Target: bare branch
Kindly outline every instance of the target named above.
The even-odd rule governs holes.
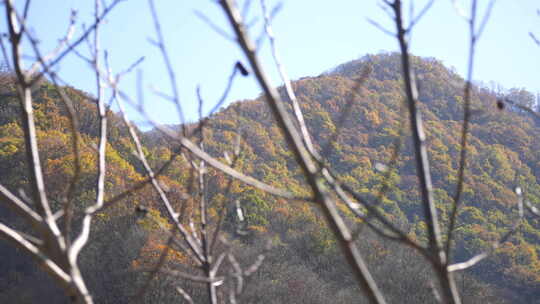
[[[529,201],[525,201],[524,203],[528,210],[533,214],[540,217],[540,209],[539,209],[531,204]]]
[[[133,63],[127,68],[119,73],[116,77],[116,81],[118,82],[120,77],[121,77],[132,72],[132,71],[144,61],[145,57],[146,56],[142,56]]]
[[[415,10],[411,9],[411,13],[409,17],[411,20],[408,25],[407,30],[408,31],[412,30],[412,29],[424,16],[429,10],[432,6],[434,2],[434,0],[429,0],[417,16],[414,16],[414,11]],[[411,5],[413,5],[414,1],[410,1]]]
[[[6,204],[9,208],[30,222],[32,225],[37,226],[42,222],[42,217],[25,204],[25,203],[13,194],[6,188],[0,184],[0,197],[2,202]]]
[[[538,121],[540,121],[540,113],[539,113],[528,107],[520,104],[510,99],[506,98],[502,99],[504,100],[499,100],[499,102],[503,102],[507,103],[524,111],[531,115],[532,117]]]
[[[166,48],[163,35],[161,29],[160,23],[155,6],[154,0],[150,0],[148,1],[150,8],[151,14],[154,22],[154,26],[157,37],[156,45],[160,51],[166,67],[171,88],[173,95],[173,100],[182,125],[183,134],[185,132],[185,118],[182,107],[180,102],[180,98],[176,81],[176,75],[173,68],[168,52]]]
[[[75,19],[76,15],[74,11],[72,11],[70,22],[67,29],[66,33],[60,41],[55,49],[48,54],[43,57],[38,47],[38,43],[37,39],[33,35],[28,32],[26,34],[34,51],[38,57],[38,60],[33,64],[28,73],[32,75],[36,73],[40,66],[43,68],[43,73],[51,70],[47,65],[47,61],[48,61],[55,57],[61,52],[63,48],[69,45],[69,41],[71,40],[75,30]],[[34,78],[33,83],[41,78],[41,74],[40,76]]]
[[[345,191],[351,195],[356,201],[360,202],[362,206],[368,210],[368,212],[384,225],[384,226],[397,236],[392,239],[396,239],[401,241],[407,245],[415,249],[420,253],[424,255],[428,260],[432,260],[433,258],[431,255],[426,253],[426,249],[421,246],[388,220],[385,216],[381,214],[379,210],[375,207],[366,202],[362,197],[346,185],[342,185]],[[355,231],[353,235],[353,239],[357,239],[355,238],[358,237],[358,231]],[[381,233],[382,237],[383,236],[388,234]],[[375,229],[378,234],[379,229]]]
[[[18,82],[20,88],[19,95],[22,109],[21,113],[25,140],[26,155],[29,165],[30,174],[32,189],[32,198],[37,205],[39,212],[51,226],[55,235],[59,235],[59,231],[53,219],[51,210],[46,195],[37,142],[37,138],[34,118],[33,114],[31,88],[29,82],[29,77],[23,69],[21,59],[21,48],[20,41],[22,32],[19,32],[18,18],[11,0],[5,2],[6,14],[11,42],[11,48],[13,63]]]
[[[207,220],[208,216],[208,211],[206,197],[206,181],[205,177],[206,173],[205,161],[201,160],[197,168],[199,180],[198,181],[199,195],[198,199],[199,203],[200,231],[200,242],[204,259],[201,268],[204,273],[209,279],[213,279],[215,273],[212,269],[213,257],[210,250],[211,242],[208,238],[209,229]],[[204,151],[205,147],[204,122],[202,119],[202,110],[204,102],[200,94],[199,88],[197,88],[197,93],[199,104],[199,126],[200,130],[199,143],[200,148]],[[208,294],[209,302],[213,304],[217,304],[218,300],[216,286],[213,282],[206,284]]]
[[[13,244],[27,253],[34,259],[38,261],[44,268],[65,286],[69,286],[71,284],[71,280],[70,276],[66,273],[56,264],[44,254],[34,245],[14,230],[1,223],[0,224],[0,237],[5,239],[13,243]]]
[[[70,244],[71,226],[73,214],[73,200],[77,184],[80,178],[81,172],[81,156],[79,146],[80,139],[78,129],[79,131],[79,126],[72,100],[69,97],[65,92],[58,84],[54,73],[50,73],[51,79],[64,104],[66,107],[70,124],[71,139],[72,147],[72,152],[75,158],[74,169],[74,175],[70,182],[65,194],[63,212],[66,215],[64,223],[64,237],[66,242],[68,248]]]
[[[322,160],[326,159],[333,151],[334,147],[333,143],[337,143],[339,140],[342,133],[341,131],[349,117],[351,108],[355,100],[355,97],[359,95],[358,91],[365,83],[369,77],[372,71],[372,67],[368,64],[362,71],[360,77],[356,79],[356,84],[351,90],[351,94],[349,99],[346,104],[341,111],[341,114],[337,121],[335,131],[329,136],[329,140],[322,146],[320,155],[321,153]]]
[[[177,286],[176,288],[177,292],[181,294],[182,296],[188,303],[193,304],[195,304],[194,303],[190,295],[184,290],[181,287]]]
[[[396,18],[396,25],[397,37],[401,52],[402,67],[405,85],[406,101],[408,106],[409,116],[414,146],[417,172],[420,182],[424,211],[428,225],[428,231],[431,250],[438,253],[440,259],[444,264],[445,258],[443,250],[437,213],[433,199],[433,188],[432,184],[426,145],[426,139],[421,118],[421,114],[418,109],[417,90],[414,77],[412,75],[412,70],[410,62],[408,47],[405,37],[405,30],[402,24],[401,1],[397,0],[392,3]]]
[[[160,272],[161,273],[176,277],[177,277],[189,280],[196,282],[207,283],[218,284],[222,282],[223,282],[224,278],[222,277],[216,277],[212,279],[202,276],[192,275],[181,271],[166,269],[161,269]],[[141,269],[137,271],[144,272],[150,272],[154,271],[153,267],[152,269]]]
[[[251,276],[251,275],[257,271],[264,261],[265,259],[265,255],[263,254],[259,254],[256,259],[254,263],[243,272],[243,275],[247,277]]]
[[[296,120],[300,128],[301,135],[305,145],[310,154],[317,159],[321,159],[313,144],[311,138],[311,136],[306,125],[299,103],[295,94],[289,77],[284,66],[281,62],[280,56],[277,47],[277,43],[271,25],[271,18],[266,6],[266,0],[260,0],[263,16],[264,14],[265,27],[265,31],[270,41],[273,59],[282,80],[284,84],[287,95],[292,105]]]
[[[418,94],[415,79],[412,74],[407,38],[406,39],[407,31],[403,26],[402,11],[402,2],[399,0],[394,0],[390,5],[395,14],[395,21],[397,36],[401,53],[402,72],[404,79],[406,98],[409,113],[409,117],[416,163],[417,174],[420,184],[424,214],[428,228],[428,233],[429,249],[432,255],[437,258],[439,265],[434,265],[441,286],[444,302],[453,303],[461,303],[458,291],[454,281],[452,275],[448,273],[444,267],[447,263],[447,258],[446,253],[443,247],[437,211],[433,196],[433,189],[426,143],[426,136],[423,129],[421,114],[418,108]]]
[[[537,45],[540,46],[540,40],[531,32],[529,32],[529,34],[530,36]]]
[[[390,37],[395,37],[396,35],[396,34],[385,28],[377,22],[372,19],[368,18],[366,20],[371,24],[380,30],[387,35],[392,36]]]
[[[220,27],[217,25],[205,15],[201,12],[197,10],[194,11],[194,12],[196,16],[200,19],[205,23],[218,34],[227,40],[233,42],[236,40],[232,37]]]
[[[486,10],[483,18],[480,24],[480,26],[477,30],[475,34],[476,38],[478,39],[482,34],[488,21],[490,18],[492,10],[496,1],[497,0],[490,0],[490,1]]]
[[[174,224],[188,244],[190,250],[192,250],[199,262],[203,263],[204,257],[199,245],[184,226],[180,223],[167,196],[160,185],[153,171],[147,161],[141,145],[140,141],[123,108],[123,106],[118,100],[118,105],[123,119],[129,131],[131,137],[135,145],[139,158],[143,165],[148,176],[151,180],[152,185],[158,194],[161,200],[165,205],[169,218]]]
[[[465,179],[465,172],[467,157],[468,134],[471,116],[471,108],[473,71],[476,46],[478,40],[489,17],[495,1],[491,0],[488,7],[481,24],[480,29],[476,32],[477,4],[477,0],[473,0],[470,9],[471,15],[468,20],[470,41],[469,42],[468,67],[467,78],[464,90],[464,100],[463,121],[461,134],[459,163],[456,190],[453,200],[453,206],[450,216],[450,220],[445,251],[449,262],[451,258],[451,247],[456,223],[462,196]]]
[[[215,168],[245,183],[268,193],[281,197],[288,199],[295,200],[300,200],[311,201],[312,199],[308,197],[300,197],[293,194],[288,191],[276,188],[251,177],[243,174],[235,170],[212,157],[205,152],[201,150],[193,143],[189,140],[184,137],[179,139],[182,145],[189,150],[198,157],[202,159],[210,165]]]
[[[237,171],[225,164],[214,158],[202,150],[190,140],[186,136],[182,136],[177,134],[165,126],[161,125],[150,118],[145,109],[141,107],[139,103],[134,102],[131,98],[117,87],[117,84],[108,80],[111,87],[115,90],[115,94],[132,106],[140,113],[145,116],[148,120],[155,128],[157,130],[178,143],[211,166],[225,173],[226,174],[239,180],[246,184],[250,185],[261,190],[277,196],[292,200],[308,201],[312,201],[312,197],[304,197],[298,196],[286,190],[276,188]]]
[[[72,43],[61,53],[53,60],[49,63],[47,68],[52,69],[56,65],[60,63],[64,58],[66,56],[71,53],[77,46],[88,38],[92,33],[103,21],[106,16],[121,2],[126,0],[115,0],[108,6],[104,7],[100,14],[96,20],[90,27],[86,28],[79,38]]]
[[[257,57],[254,44],[249,38],[240,13],[232,0],[222,0],[220,2],[238,39],[239,45],[248,59],[256,77],[266,96],[267,103],[270,107],[279,126],[283,131],[288,142],[315,196],[316,200],[322,208],[328,224],[336,236],[361,288],[365,291],[370,301],[374,303],[385,303],[383,296],[379,290],[351,237],[350,233],[331,198],[324,188],[323,178],[318,173],[318,169],[312,161],[301,137],[294,125],[277,91],[270,84]]]
[[[208,115],[211,115],[215,113],[224,103],[229,93],[236,75],[237,71],[241,71],[241,74],[245,76],[247,75],[247,72],[243,66],[240,62],[238,62],[233,66],[233,71],[229,77],[226,88],[221,97],[211,110],[209,111]]]
[[[104,211],[106,209],[112,206],[138,191],[148,184],[152,182],[152,178],[148,177],[147,178],[137,183],[133,186],[111,198],[105,201],[102,207],[94,211],[95,213]],[[163,174],[170,166],[174,161],[179,154],[180,153],[173,153],[169,159],[164,164],[160,169],[155,172],[154,177],[157,178]]]
[[[218,213],[218,221],[214,230],[211,241],[210,246],[210,250],[209,248],[210,253],[213,253],[215,245],[216,245],[218,238],[220,232],[222,227],[223,221],[225,217],[225,213],[227,209],[226,204],[224,203]],[[233,185],[235,181],[236,180],[232,178],[230,179],[229,179],[228,183],[225,189],[224,195],[225,197],[229,197]],[[231,162],[230,167],[234,168],[237,162],[239,155],[239,150],[237,154],[236,152],[234,158]]]
[[[508,232],[503,235],[499,241],[492,243],[491,248],[481,253],[476,255],[464,262],[453,264],[447,266],[447,271],[452,272],[466,269],[471,267],[475,265],[492,254],[492,253],[509,239],[517,230],[521,226],[523,215],[523,198],[521,193],[518,193],[518,200],[519,216],[517,221],[513,225]]]
[[[104,202],[106,169],[106,157],[107,135],[107,116],[104,98],[104,88],[101,81],[101,64],[99,59],[100,55],[100,30],[99,26],[100,22],[100,13],[101,9],[99,0],[95,0],[94,12],[95,24],[93,49],[92,53],[93,59],[93,65],[95,76],[97,95],[95,100],[99,117],[99,125],[98,162],[96,184],[96,195],[94,204],[86,209],[82,228],[80,234],[74,241],[72,246],[69,250],[69,259],[71,264],[76,266],[78,255],[87,242],[89,237],[91,221],[96,210],[102,208]]]
[[[228,253],[227,256],[229,262],[232,266],[233,268],[233,272],[231,272],[232,276],[236,278],[237,282],[236,288],[234,293],[237,295],[241,294],[243,290],[244,286],[243,272],[241,267],[235,257],[232,253]]]
[[[218,271],[219,271],[220,267],[226,256],[229,252],[229,246],[227,247],[225,251],[221,253],[213,264],[211,270],[212,276],[215,276]]]

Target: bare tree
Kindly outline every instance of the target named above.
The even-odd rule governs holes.
[[[259,252],[253,261],[241,260],[236,256],[223,228],[228,209],[235,211],[239,223],[237,228],[241,233],[246,220],[243,207],[229,192],[233,184],[238,182],[292,202],[306,202],[320,209],[350,268],[359,287],[370,303],[387,303],[385,292],[374,278],[357,242],[363,235],[363,227],[367,227],[379,237],[405,245],[422,257],[435,273],[434,297],[442,303],[462,303],[454,273],[471,267],[487,257],[520,227],[524,206],[538,216],[538,209],[523,198],[522,188],[516,188],[520,216],[502,238],[493,244],[491,249],[460,263],[452,262],[452,249],[466,174],[475,47],[488,21],[494,1],[489,2],[487,10],[478,23],[477,0],[471,1],[470,15],[466,18],[470,39],[467,77],[464,89],[464,104],[457,183],[448,227],[443,227],[435,204],[426,139],[418,97],[418,90],[409,48],[412,29],[430,9],[434,1],[430,1],[415,15],[412,3],[407,18],[403,12],[403,2],[383,0],[380,6],[389,13],[395,26],[395,31],[387,30],[374,21],[370,22],[395,38],[399,46],[404,89],[403,107],[407,110],[414,151],[416,173],[419,181],[423,213],[427,226],[427,246],[414,239],[377,208],[384,195],[385,183],[378,197],[378,201],[372,202],[340,180],[326,157],[331,149],[331,142],[324,145],[314,143],[291,82],[281,61],[272,27],[273,12],[264,0],[260,4],[265,30],[261,38],[251,39],[243,10],[232,0],[217,1],[235,34],[230,38],[246,56],[248,69],[236,61],[224,93],[212,108],[212,114],[223,104],[238,73],[248,76],[250,70],[264,93],[265,99],[304,177],[309,196],[300,197],[285,189],[278,188],[242,173],[237,161],[242,152],[240,129],[232,151],[223,151],[225,161],[212,156],[205,149],[205,130],[208,119],[202,116],[203,99],[199,90],[199,121],[195,127],[188,128],[164,34],[153,0],[148,1],[156,35],[154,43],[163,58],[172,94],[156,93],[175,105],[182,126],[179,133],[150,119],[141,103],[122,90],[120,83],[124,75],[133,71],[142,59],[118,74],[113,74],[109,66],[107,54],[100,43],[100,28],[104,18],[122,1],[95,1],[93,21],[79,37],[72,37],[77,18],[73,14],[67,33],[53,52],[45,55],[41,53],[37,37],[27,28],[30,0],[25,1],[22,10],[17,10],[12,0],[4,0],[4,4],[9,33],[7,39],[1,39],[4,57],[15,74],[31,189],[30,196],[16,195],[0,184],[0,201],[28,222],[29,231],[19,231],[0,222],[0,235],[31,256],[63,287],[74,302],[94,303],[78,263],[80,253],[88,242],[93,221],[96,215],[150,185],[167,219],[167,223],[155,222],[167,237],[166,245],[154,266],[138,270],[147,274],[142,285],[133,296],[133,300],[142,300],[154,281],[165,275],[173,279],[174,289],[187,303],[199,302],[182,283],[195,282],[203,285],[209,303],[237,303],[246,286],[247,280],[259,269],[265,258],[265,252]],[[75,173],[63,197],[52,199],[62,202],[62,207],[54,212],[44,182],[33,109],[33,86],[44,77],[50,78],[68,110],[72,137],[72,151],[75,161]],[[68,84],[53,71],[68,54],[74,54],[89,65],[96,82],[96,95],[93,99],[98,119],[97,162],[93,203],[78,214],[73,202],[81,168],[79,124],[72,101],[62,86]],[[134,153],[144,170],[145,178],[122,193],[106,195],[105,182],[108,166],[106,159],[109,127],[107,93],[117,105],[125,127],[134,146]],[[130,105],[149,120],[162,135],[179,147],[160,168],[151,167],[138,133],[124,109],[125,104]],[[189,165],[190,183],[180,206],[175,206],[160,178],[174,161],[181,156]],[[228,201],[219,206],[216,217],[210,218],[207,183],[210,170],[230,177],[224,194]],[[275,66],[284,84],[285,98],[272,86],[258,54],[261,39],[269,39]],[[29,68],[25,67],[22,57],[23,41],[28,41],[36,59]],[[187,266],[168,262],[171,251],[181,251],[190,258]],[[352,225],[338,209],[342,202],[363,224]],[[78,52],[77,45],[87,43],[91,49],[89,57]],[[188,215],[185,208],[188,199],[194,201],[196,205]],[[203,15],[198,14],[220,34],[224,32]],[[354,90],[358,89],[369,74],[367,69]],[[140,205],[137,210],[144,215],[149,211]],[[340,123],[345,120],[347,113],[345,108]]]
[[[9,27],[8,45],[2,41],[2,48],[6,62],[10,62],[17,78],[17,89],[21,105],[27,157],[30,173],[32,190],[30,198],[16,196],[4,186],[0,186],[2,202],[16,212],[31,225],[33,233],[19,231],[0,223],[0,231],[3,237],[29,254],[41,264],[59,284],[63,285],[74,302],[89,303],[93,302],[78,265],[78,255],[88,242],[93,216],[120,201],[149,183],[153,186],[164,206],[174,228],[170,231],[165,227],[161,227],[170,234],[168,244],[155,268],[148,270],[152,274],[137,295],[142,296],[151,281],[158,272],[163,272],[186,279],[206,283],[211,304],[217,302],[216,286],[223,284],[223,278],[217,275],[224,260],[229,260],[231,267],[229,275],[239,283],[231,285],[229,296],[232,302],[243,290],[243,280],[257,270],[264,259],[264,255],[260,255],[251,266],[243,270],[226,245],[224,251],[214,256],[217,243],[229,243],[219,235],[224,211],[214,229],[207,223],[207,203],[205,199],[205,185],[206,161],[249,184],[286,197],[292,197],[289,193],[272,187],[240,173],[232,168],[234,161],[228,166],[205,154],[202,136],[199,148],[187,138],[185,129],[181,138],[183,146],[201,156],[200,163],[195,159],[190,160],[193,175],[199,178],[199,187],[188,195],[198,198],[200,231],[194,231],[193,218],[189,218],[190,228],[180,222],[178,213],[173,208],[157,178],[179,154],[173,154],[169,162],[156,172],[149,166],[136,131],[128,119],[121,103],[118,103],[124,122],[135,145],[137,155],[145,168],[148,179],[105,201],[105,178],[107,170],[106,155],[107,144],[108,106],[105,100],[105,84],[112,88],[113,97],[124,96],[117,86],[122,76],[132,70],[140,61],[135,62],[129,69],[113,76],[109,68],[105,69],[101,60],[105,53],[100,46],[99,28],[104,18],[120,1],[115,1],[103,8],[102,1],[95,1],[94,22],[86,28],[82,35],[73,41],[73,28],[76,22],[74,12],[66,35],[51,54],[41,55],[37,39],[26,27],[30,1],[26,1],[22,12],[17,11],[11,0],[4,2],[6,17]],[[54,84],[69,112],[75,160],[75,174],[62,200],[63,208],[53,213],[46,191],[39,153],[33,109],[32,88],[43,76],[48,76]],[[63,58],[70,53],[74,53],[89,64],[95,75],[97,97],[92,101],[97,105],[99,123],[97,153],[97,178],[95,184],[95,203],[83,211],[80,232],[72,241],[74,209],[73,195],[76,188],[80,172],[79,128],[73,103],[60,85],[65,82],[52,69],[61,63]],[[162,268],[165,263],[169,249],[174,243],[193,258],[197,269],[202,270],[203,276],[195,275]],[[150,1],[159,41],[157,45],[162,52],[175,91],[174,74],[171,68],[153,2]],[[23,39],[28,39],[37,59],[29,69],[25,69],[21,56]],[[81,42],[91,45],[91,57],[86,57],[75,49]],[[181,104],[176,93],[174,99],[183,122]],[[181,287],[176,288],[185,299],[191,298]],[[235,152],[235,159],[240,152],[239,140]],[[204,120],[197,131],[202,135]],[[183,156],[191,159],[190,155],[182,152]],[[234,71],[243,71],[239,65]],[[35,205],[37,210],[33,210],[29,205]],[[63,223],[63,229],[59,228],[61,219]],[[177,233],[181,236],[178,240]]]

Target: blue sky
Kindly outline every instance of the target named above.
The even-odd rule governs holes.
[[[292,79],[317,75],[340,64],[360,57],[366,54],[397,50],[397,42],[366,21],[369,17],[392,30],[392,24],[376,0],[362,1],[285,0],[273,23],[282,60]],[[237,60],[246,61],[237,46],[219,35],[195,15],[195,10],[202,13],[227,32],[231,33],[220,7],[212,1],[200,0],[194,1],[155,0],[166,40],[176,74],[180,95],[190,121],[197,120],[196,86],[200,85],[208,110],[222,93],[233,66]],[[476,81],[495,81],[507,88],[524,87],[533,92],[540,92],[540,49],[529,36],[530,31],[540,36],[540,2],[533,0],[498,0],[495,5],[491,18],[478,45],[474,77]],[[146,106],[154,119],[164,123],[177,123],[178,119],[174,107],[153,94],[151,87],[170,93],[170,87],[159,51],[148,42],[155,34],[147,0],[125,0],[112,12],[103,28],[102,45],[108,51],[113,70],[120,71],[144,55],[145,61],[139,66],[143,76]],[[446,66],[453,67],[463,76],[466,72],[468,41],[468,30],[465,21],[458,16],[450,0],[436,0],[431,10],[414,29],[411,47],[415,55],[434,57],[443,61]],[[30,27],[40,39],[43,51],[52,49],[65,32],[71,8],[77,8],[79,25],[92,20],[92,0],[37,0],[32,2],[30,13]],[[94,76],[86,63],[72,56],[66,60],[60,68],[59,73],[74,86],[88,92],[95,92]],[[252,78],[237,78],[227,102],[256,97],[261,90]],[[277,86],[280,82],[270,57],[269,44],[265,43],[260,53],[268,71]],[[122,85],[124,90],[135,97],[136,91],[135,78],[133,74],[124,79]],[[249,15],[253,17],[260,16],[259,1],[254,0]],[[260,34],[261,18],[251,34]],[[417,12],[426,1],[415,1]],[[0,31],[4,32],[8,29],[2,19]],[[457,1],[467,9],[470,1]],[[482,9],[488,0],[480,0]],[[268,1],[271,7],[280,2]],[[82,32],[78,26],[76,35]],[[26,53],[32,54],[27,47]]]

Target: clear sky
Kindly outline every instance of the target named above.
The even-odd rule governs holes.
[[[340,64],[368,54],[397,50],[396,40],[377,29],[365,19],[370,18],[393,30],[391,21],[375,0],[284,0],[273,24],[282,59],[292,79],[317,75]],[[200,85],[208,110],[221,94],[236,60],[246,61],[237,46],[216,33],[195,14],[196,9],[227,32],[232,34],[219,5],[209,0],[155,0],[166,41],[176,73],[182,101],[190,121],[197,120],[196,86]],[[530,31],[540,36],[540,2],[536,0],[497,0],[490,19],[478,45],[474,75],[474,80],[486,82],[495,81],[507,88],[523,87],[533,92],[540,92],[540,49],[529,36]],[[148,42],[155,34],[147,0],[125,0],[112,12],[103,28],[102,46],[108,50],[113,70],[120,71],[144,55],[145,61],[139,66],[143,76],[145,93],[145,103],[153,118],[163,123],[178,123],[178,118],[173,106],[153,95],[151,87],[170,93],[170,87],[160,52]],[[450,0],[435,0],[433,7],[414,29],[411,48],[415,55],[435,57],[465,76],[467,66],[468,32],[466,23],[456,12]],[[81,33],[81,24],[91,22],[93,0],[33,0],[29,16],[31,28],[40,39],[43,51],[52,49],[65,32],[71,8],[77,8],[79,26],[74,36]],[[72,56],[66,60],[59,70],[60,74],[74,86],[88,92],[95,92],[95,81],[86,63]],[[227,102],[255,97],[261,92],[253,78],[237,78]],[[280,83],[271,62],[269,44],[265,43],[260,53],[276,85]],[[122,88],[135,97],[135,76],[124,78]],[[258,0],[254,0],[249,13],[250,19],[259,16],[261,12]],[[261,17],[251,33],[255,36],[260,34]],[[426,1],[414,1],[417,12]],[[471,1],[457,1],[467,10]],[[0,25],[0,32],[8,31],[3,19]],[[480,0],[482,9],[489,0]],[[281,2],[270,0],[269,7]],[[27,47],[26,54],[32,54]]]

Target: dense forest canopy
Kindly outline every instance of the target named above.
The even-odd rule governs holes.
[[[400,54],[380,53],[346,63],[316,77],[305,77],[292,83],[317,149],[334,169],[338,180],[362,195],[393,223],[422,245],[428,241],[414,161],[413,145],[404,109]],[[204,197],[208,205],[208,222],[215,226],[224,211],[223,232],[239,260],[255,261],[263,252],[267,258],[251,278],[239,300],[248,303],[350,303],[358,301],[359,290],[319,209],[310,203],[279,198],[229,178],[219,171],[208,168]],[[496,90],[479,85],[472,87],[470,135],[462,205],[459,215],[452,261],[460,262],[488,249],[509,231],[519,217],[517,187],[524,193],[524,199],[536,206],[540,206],[540,121],[533,115],[536,104],[535,96],[524,89]],[[148,269],[156,264],[167,245],[170,226],[156,192],[147,184],[98,215],[91,234],[92,242],[82,251],[82,272],[97,303],[127,303],[146,281]],[[54,213],[61,210],[67,187],[78,169],[77,186],[71,195],[78,215],[90,205],[95,195],[99,118],[90,96],[69,86],[60,89],[44,78],[33,89],[37,134],[47,189]],[[178,132],[201,129],[203,134],[193,133],[194,142],[203,139],[206,152],[224,162],[233,162],[235,168],[270,185],[288,190],[300,198],[311,195],[303,175],[262,96],[254,100],[239,101],[204,119],[204,129],[197,124],[170,127]],[[425,125],[436,206],[444,228],[448,225],[458,170],[465,80],[434,58],[411,57],[418,84],[420,105]],[[536,302],[540,288],[540,219],[527,212],[518,230],[487,259],[457,277],[464,303]],[[435,301],[430,287],[432,271],[419,255],[406,246],[381,237],[367,229],[361,229],[356,240],[389,302],[427,303]],[[176,156],[182,148],[158,129],[147,132],[135,131],[141,138],[149,166],[156,169],[168,164],[158,179],[173,205],[179,210],[178,220],[188,226],[198,212],[191,171],[194,160]],[[24,197],[31,192],[14,75],[3,72],[0,95],[0,184]],[[1,254],[0,302],[35,303],[46,296],[58,303],[65,301],[63,294],[26,256],[4,243],[0,243]],[[145,180],[146,173],[122,119],[118,114],[108,111],[109,123],[105,201]],[[179,284],[195,299],[206,299],[201,284],[160,273],[145,296],[148,301],[167,303],[181,299],[172,284]],[[179,247],[172,249],[164,267],[197,274],[187,252]],[[0,207],[1,220],[23,231],[27,225],[8,209]],[[60,94],[69,95],[79,123],[76,135],[72,131],[68,108]],[[342,203],[337,206],[349,224],[362,227],[364,222]],[[77,170],[71,147],[75,135],[79,141],[80,166]],[[279,88],[280,95],[287,101],[286,88]],[[84,220],[80,214],[74,218],[75,222]],[[374,218],[372,225],[382,225]],[[534,109],[532,114],[522,108]]]

